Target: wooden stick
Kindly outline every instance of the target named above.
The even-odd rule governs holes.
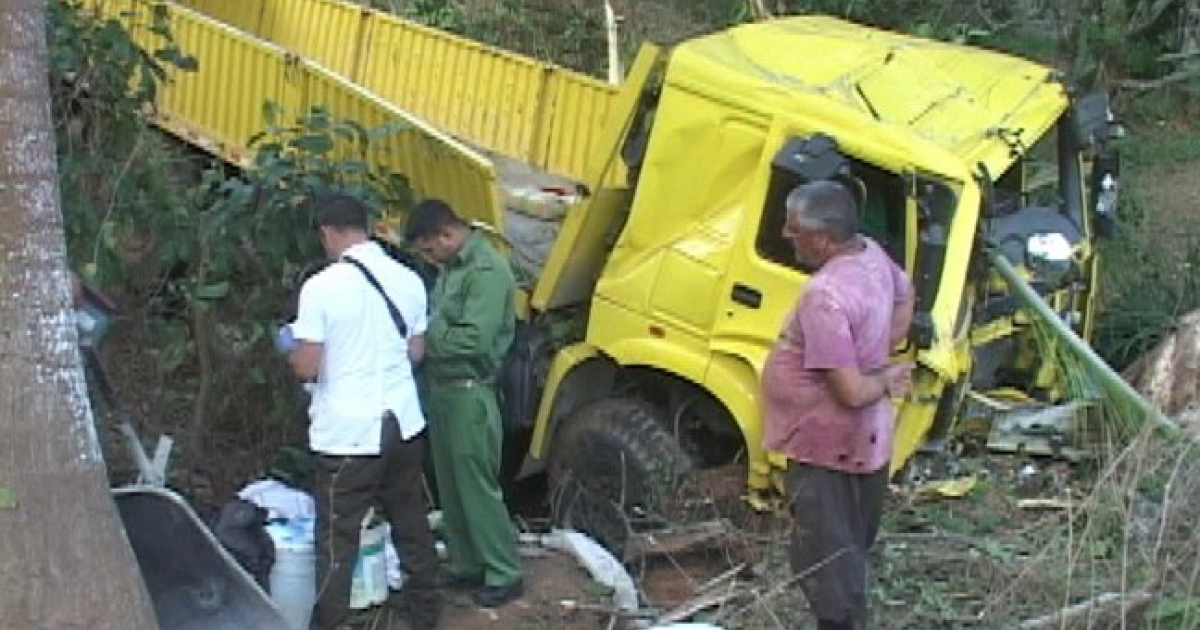
[[[623,559],[628,562],[645,557],[676,554],[702,545],[729,534],[731,529],[727,522],[719,520],[690,524],[663,530],[635,534],[628,539]]]
[[[1053,628],[1058,628],[1077,618],[1099,612],[1106,612],[1119,607],[1123,611],[1143,606],[1154,600],[1156,596],[1154,592],[1145,590],[1128,593],[1106,593],[1085,601],[1072,605],[1050,614],[1025,621],[1016,626],[1015,630],[1043,630]]]
[[[1023,499],[1016,502],[1019,509],[1041,509],[1070,510],[1076,507],[1075,503],[1069,500],[1051,499],[1033,499]]]
[[[608,55],[608,79],[610,84],[619,85],[624,74],[620,58],[620,53],[618,27],[618,19],[609,0],[605,0],[604,5],[606,25],[606,35]]]
[[[756,20],[761,21],[770,19],[773,17],[770,11],[766,7],[763,0],[753,0],[753,5],[756,15]]]
[[[662,611],[650,608],[643,608],[632,610],[625,610],[610,606],[580,602],[573,600],[560,600],[560,606],[569,610],[573,610],[597,613],[614,617],[633,619],[652,619]]]
[[[654,623],[662,625],[683,621],[704,610],[722,605],[747,593],[741,589],[731,588],[723,592],[707,594],[691,599],[659,617]]]
[[[696,593],[702,593],[710,591],[721,585],[734,579],[748,567],[746,562],[734,567],[711,579],[696,589]]]

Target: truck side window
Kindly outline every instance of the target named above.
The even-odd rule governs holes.
[[[904,266],[906,232],[904,183],[901,177],[857,160],[850,159],[850,176],[859,183],[853,185],[860,203],[861,223],[860,231],[878,242],[899,265]],[[756,249],[763,258],[799,270],[791,243],[782,237],[782,230],[786,217],[785,199],[792,189],[806,180],[802,176],[774,167],[756,242]]]

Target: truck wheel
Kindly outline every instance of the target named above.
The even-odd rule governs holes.
[[[692,465],[684,450],[658,419],[654,408],[642,401],[609,397],[589,404],[567,419],[566,424],[557,432],[551,447],[548,469],[552,515],[557,524],[587,533],[610,550],[619,553],[630,533],[662,524],[665,509]]]

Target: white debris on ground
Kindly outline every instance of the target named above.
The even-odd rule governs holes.
[[[613,605],[620,610],[630,611],[638,609],[638,599],[637,590],[632,578],[621,563],[607,550],[585,534],[574,531],[556,529],[548,534],[536,537],[538,544],[547,548],[563,552],[574,557],[596,582],[613,589]]]

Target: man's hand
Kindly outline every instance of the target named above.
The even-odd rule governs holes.
[[[826,378],[835,399],[841,404],[850,408],[858,408],[873,404],[886,397],[901,397],[906,395],[911,385],[911,371],[914,364],[907,362],[902,364],[888,365],[867,374],[860,373],[857,368],[838,368],[825,371]]]
[[[912,382],[912,371],[915,365],[909,361],[904,363],[889,365],[883,369],[882,375],[884,379],[885,386],[884,391],[888,397],[896,398],[906,396],[911,388]]]

